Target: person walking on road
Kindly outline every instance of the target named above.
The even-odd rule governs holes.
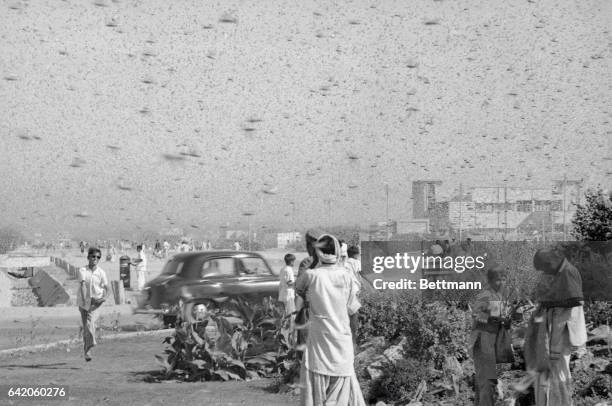
[[[138,290],[143,290],[146,282],[147,265],[147,261],[145,253],[142,245],[137,245],[137,257],[132,265],[136,266],[137,278],[137,286]]]
[[[109,290],[106,273],[98,265],[102,254],[100,249],[93,247],[88,250],[88,266],[79,269],[78,280],[80,286],[77,295],[77,303],[81,316],[83,330],[84,350],[84,356],[86,361],[92,361],[91,350],[96,344],[96,336],[95,332],[98,313],[97,311],[107,298]]]
[[[170,248],[170,243],[166,240],[164,240],[163,245],[163,258],[167,258]]]

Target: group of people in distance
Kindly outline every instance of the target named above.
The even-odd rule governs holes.
[[[308,314],[308,321],[297,321],[298,343],[304,343],[300,375],[301,393],[301,404],[307,406],[361,406],[365,403],[354,369],[354,338],[357,327],[357,312],[361,306],[358,296],[360,289],[368,283],[362,283],[359,247],[346,247],[332,235],[310,230],[305,234],[308,257],[300,263],[297,276],[293,268],[297,257],[288,253],[284,259],[286,264],[280,272],[279,301],[284,302],[286,314]],[[570,352],[586,343],[586,329],[583,308],[582,282],[579,271],[559,252],[553,249],[540,249],[535,254],[533,262],[535,270],[543,272],[536,290],[536,308],[532,314],[526,334],[524,351],[527,373],[522,386],[533,386],[536,406],[569,406],[573,405],[570,366]],[[475,404],[479,406],[494,406],[497,382],[496,364],[513,361],[509,338],[512,314],[507,295],[505,267],[492,264],[487,271],[488,288],[479,293],[472,309],[474,322],[469,344],[475,367]],[[92,359],[91,350],[95,345],[95,323],[98,311],[108,294],[108,283],[105,272],[98,266],[102,252],[97,248],[89,248],[88,253],[88,266],[79,269],[77,302],[83,323],[84,355],[87,362]]]

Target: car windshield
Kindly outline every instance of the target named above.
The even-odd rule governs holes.
[[[183,266],[183,262],[173,258],[166,263],[161,273],[163,275],[174,275],[178,274],[181,270]]]

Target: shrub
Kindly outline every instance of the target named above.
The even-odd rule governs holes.
[[[586,323],[594,326],[603,325],[612,325],[612,302],[598,301],[593,302],[586,302],[584,306],[585,318]]]
[[[360,325],[358,329],[358,341],[362,342],[372,337],[383,336],[388,340],[395,340],[403,336],[408,340],[405,349],[407,356],[422,361],[432,361],[436,367],[440,367],[446,356],[453,356],[460,360],[464,359],[468,356],[467,345],[468,335],[471,327],[470,316],[467,311],[462,310],[453,305],[438,302],[426,303],[408,292],[396,295],[388,294],[376,294],[362,298],[362,307],[359,314]]]
[[[381,397],[391,401],[405,400],[411,397],[418,388],[420,383],[424,381],[428,383],[432,382],[437,376],[429,364],[425,362],[413,359],[405,359],[398,362],[395,366],[391,367],[385,376],[380,382],[377,388],[377,394]]]
[[[407,340],[404,350],[407,356],[424,361],[433,361],[436,368],[441,368],[447,356],[452,356],[460,360],[466,359],[468,355],[467,342],[471,324],[468,312],[437,302],[422,305],[413,314],[404,332]]]
[[[367,295],[361,298],[362,307],[359,312],[359,325],[357,333],[357,339],[358,343],[362,343],[373,337],[383,336],[389,341],[397,339],[402,333],[404,324],[407,322],[403,315],[411,312],[410,308],[416,305],[417,302],[415,297],[407,295],[397,294],[376,293],[371,295]]]

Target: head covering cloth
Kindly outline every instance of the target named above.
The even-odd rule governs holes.
[[[583,299],[582,284],[582,279],[580,273],[577,268],[570,263],[563,255],[551,249],[542,249],[537,251],[534,257],[534,267],[539,270],[543,271],[548,277],[545,284],[540,285],[541,289],[538,293],[537,300],[542,303],[545,307],[573,307],[581,305]]]
[[[335,264],[338,262],[341,251],[339,242],[337,238],[330,234],[324,234],[319,237],[314,245],[316,255],[318,259],[321,264]],[[329,252],[323,252],[324,249],[328,247],[328,245],[330,238],[333,244],[333,253]]]

